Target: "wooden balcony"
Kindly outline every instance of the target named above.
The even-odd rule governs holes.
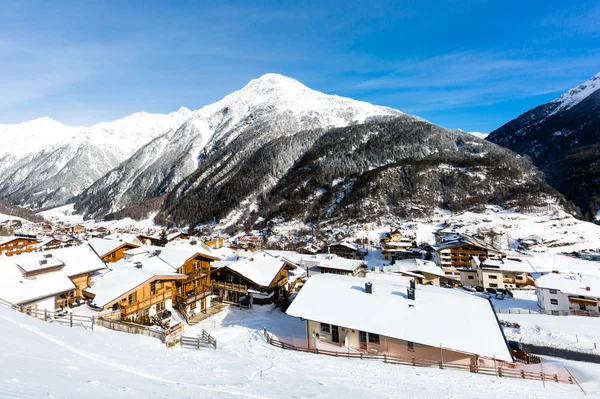
[[[247,290],[247,286],[241,284],[227,283],[213,280],[212,285],[213,289],[221,289],[230,291],[235,292],[242,293],[246,296],[248,292]]]
[[[569,297],[569,302],[572,303],[580,305],[581,304],[587,306],[598,306],[599,299],[581,298],[573,297]]]
[[[179,295],[176,295],[176,300],[178,303],[189,304],[198,301],[211,295],[212,293],[209,286],[209,288],[205,288],[204,290],[197,290],[184,296]]]
[[[169,290],[142,300],[130,305],[126,306],[121,305],[120,308],[123,315],[127,317],[134,313],[138,312],[151,306],[155,304],[166,300],[172,298],[173,292]]]

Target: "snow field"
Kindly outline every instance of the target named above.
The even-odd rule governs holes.
[[[389,398],[463,398],[502,397],[553,398],[576,397],[581,394],[576,385],[547,383],[545,390],[539,382],[497,378],[458,371],[408,367],[375,362],[343,359],[286,351],[268,345],[261,336],[263,327],[279,335],[303,335],[304,322],[268,308],[249,311],[229,309],[187,330],[185,335],[192,335],[205,327],[217,340],[219,349],[194,350],[177,348],[168,350],[156,339],[111,331],[100,328],[90,331],[44,323],[6,308],[0,308],[0,397],[120,398],[125,397],[163,398],[203,397],[212,398],[362,398],[366,397]],[[590,396],[600,397],[600,366],[576,363],[567,365],[581,382]]]

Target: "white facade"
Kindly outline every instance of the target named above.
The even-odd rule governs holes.
[[[538,305],[544,310],[551,312],[585,311],[596,312],[600,312],[600,279],[596,277],[577,275],[570,275],[555,273],[550,273],[539,278],[536,282],[537,289]]]

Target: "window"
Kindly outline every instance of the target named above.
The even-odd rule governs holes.
[[[521,276],[516,276],[516,280],[523,280],[523,277]]]
[[[331,326],[330,324],[320,323],[320,332],[326,334],[331,334]]]
[[[550,289],[549,292],[551,294],[556,294],[558,293],[556,289]]]
[[[165,302],[163,301],[158,303],[157,304],[156,311],[159,312],[163,311],[165,308]]]
[[[469,274],[468,279],[473,280],[474,278],[474,276],[470,275]]]
[[[163,287],[163,282],[158,280],[154,283],[156,283],[156,289],[162,289]]]
[[[558,305],[558,300],[556,299],[551,299],[550,301],[552,305]]]
[[[135,303],[137,298],[136,299],[137,295],[136,297],[136,292],[133,293],[128,296],[128,301],[130,304]]]
[[[414,342],[408,341],[407,342],[407,350],[409,351],[413,351],[413,353],[415,349],[414,348]]]
[[[372,344],[380,344],[380,339],[378,334],[374,334],[370,333],[368,335],[368,342]]]
[[[156,293],[156,282],[151,282],[150,285],[150,293],[151,295],[155,295]]]
[[[490,283],[489,286],[491,288],[497,288],[498,286],[498,284],[492,283]]]
[[[489,275],[489,277],[488,275],[489,279],[497,279],[497,275]]]

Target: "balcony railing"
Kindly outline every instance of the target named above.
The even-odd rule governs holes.
[[[167,299],[172,298],[173,294],[172,291],[168,291],[155,295],[130,305],[126,306],[121,305],[121,314],[128,316],[141,310],[149,307],[155,304],[163,301]]]
[[[212,280],[212,287],[215,289],[220,289],[247,294],[247,286],[240,284],[229,283],[217,281]]]

